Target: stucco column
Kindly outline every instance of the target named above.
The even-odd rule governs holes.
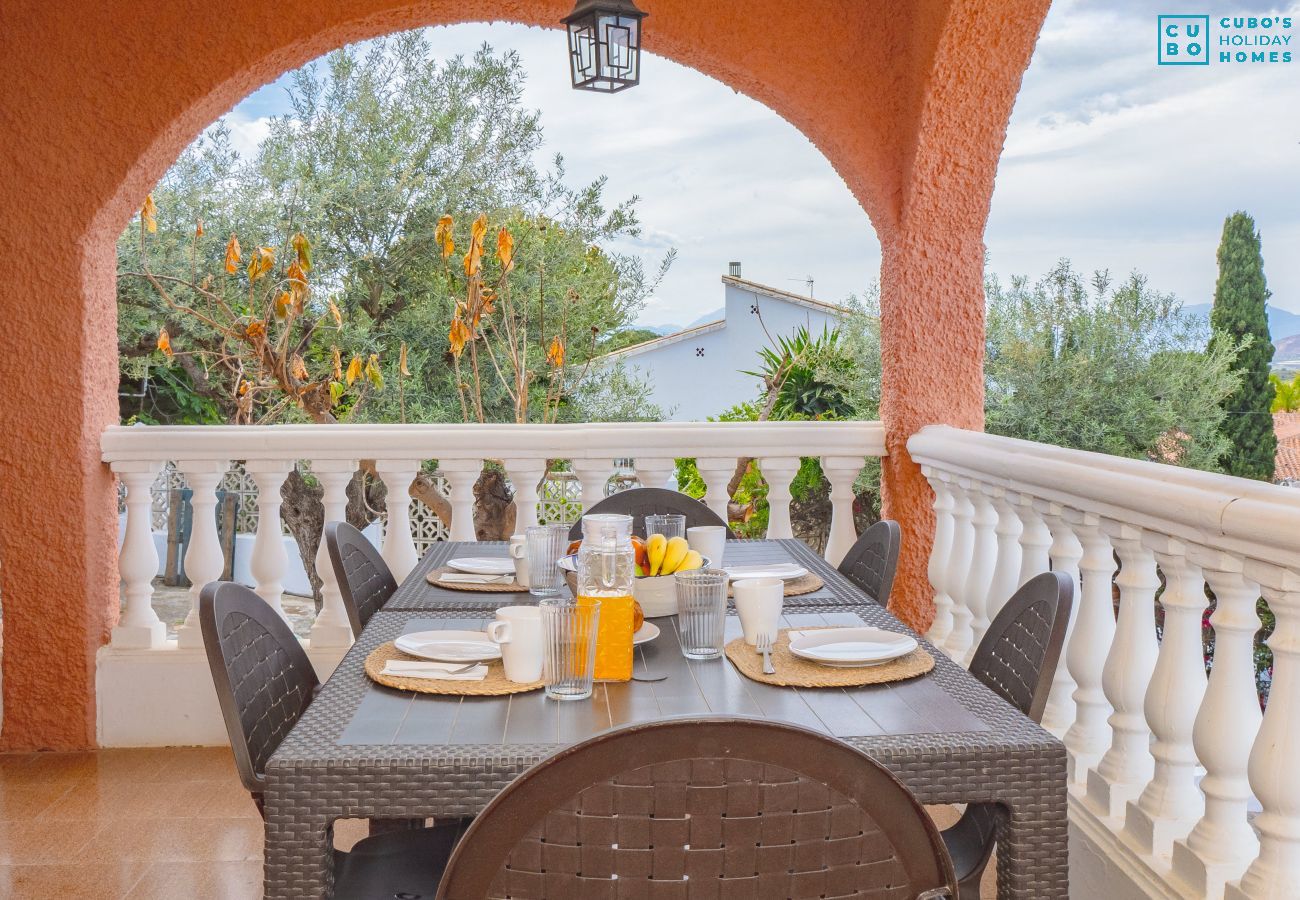
[[[85,304],[86,296],[114,297],[114,247],[105,241],[87,258],[77,244],[52,240],[42,245],[41,253],[19,254],[0,270],[0,297],[4,297],[5,325],[0,342],[0,377],[9,389],[0,409],[0,600],[3,604],[3,724],[0,745],[4,750],[73,749],[95,745],[95,656],[118,618],[119,598],[116,553],[117,521],[113,475],[100,459],[99,437],[104,427],[117,423],[115,309],[112,303]],[[7,208],[11,226],[43,234],[38,223],[23,220],[26,212],[39,213],[39,203]]]
[[[938,423],[983,430],[984,298],[982,284],[984,247],[980,233],[958,235],[936,224],[936,228],[914,228],[910,234],[882,240],[881,309],[882,384],[881,416],[886,428],[887,455],[882,464],[883,515],[898,521],[903,531],[899,565],[889,607],[919,632],[927,630],[934,616],[933,591],[928,582],[927,565],[934,533],[933,494],[918,465],[907,455],[906,440],[923,426]]]

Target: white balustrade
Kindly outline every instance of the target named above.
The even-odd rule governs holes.
[[[769,518],[767,534],[768,539],[787,539],[793,537],[793,531],[790,512],[792,498],[791,483],[799,470],[801,462],[800,457],[763,457],[759,462],[764,479],[768,484],[767,497],[769,509]]]
[[[288,557],[284,546],[281,513],[282,502],[281,489],[294,463],[288,460],[248,460],[244,468],[253,478],[258,488],[258,526],[250,566],[250,570],[255,581],[255,590],[282,618],[285,614],[282,604],[283,583]]]
[[[351,626],[343,602],[338,580],[331,560],[323,531],[315,560],[316,572],[321,581],[321,608],[313,623],[310,638],[313,648],[333,648],[350,646],[353,636]],[[347,520],[347,488],[357,469],[357,460],[315,460],[312,465],[312,473],[320,483],[323,491],[322,503],[325,523],[342,522]]]
[[[192,491],[191,504],[192,513],[190,538],[184,561],[185,574],[190,581],[191,608],[184,622],[177,630],[178,645],[182,648],[202,648],[203,642],[199,620],[199,598],[203,587],[221,577],[225,563],[216,521],[216,490],[230,465],[226,460],[177,460],[177,468],[184,476]]]
[[[1158,658],[1145,696],[1144,711],[1154,738],[1151,747],[1154,764],[1153,776],[1138,799],[1127,807],[1126,830],[1146,853],[1169,855],[1174,839],[1186,835],[1203,811],[1204,803],[1195,783],[1196,756],[1192,740],[1196,715],[1204,696],[1206,683],[1201,637],[1201,617],[1206,605],[1205,584],[1200,568],[1188,558],[1183,543],[1159,534],[1146,534],[1144,538],[1165,577],[1165,589],[1160,599],[1164,610],[1163,631]]]
[[[970,584],[968,579],[973,557],[974,533],[973,522],[974,508],[964,484],[949,480],[948,488],[953,497],[953,542],[946,573],[947,594],[952,598],[953,627],[942,649],[955,660],[964,660],[974,644],[973,617],[970,601]]]
[[[1075,718],[1064,736],[1064,741],[1070,752],[1068,763],[1071,782],[1086,786],[1087,773],[1100,759],[1112,740],[1109,719],[1112,709],[1103,689],[1103,670],[1107,654],[1114,641],[1116,628],[1112,587],[1116,568],[1113,547],[1093,514],[1079,514],[1074,524],[1083,549],[1079,564],[1081,589],[1076,601],[1078,608],[1073,637],[1067,649],[1066,664],[1075,683]]]
[[[1173,844],[1174,872],[1196,892],[1216,897],[1227,882],[1240,877],[1259,851],[1259,842],[1246,817],[1250,792],[1248,777],[1249,756],[1262,720],[1254,678],[1253,639],[1260,626],[1256,608],[1261,588],[1243,574],[1244,564],[1233,555],[1203,547],[1189,547],[1188,556],[1201,567],[1217,602],[1210,621],[1214,629],[1215,645],[1208,685],[1194,725],[1193,738],[1196,755],[1207,772],[1200,785],[1205,801],[1204,813],[1186,838]]]
[[[386,487],[386,504],[387,518],[381,555],[399,583],[416,565],[418,558],[410,528],[410,487],[420,469],[421,463],[419,459],[378,459],[374,467]],[[472,497],[473,479],[481,469],[481,462],[474,470],[474,474],[457,472],[455,468],[439,467],[451,485],[452,507],[452,540],[467,540],[456,536],[464,527],[467,519],[472,533]],[[468,506],[463,500],[468,492]]]
[[[935,617],[927,636],[931,642],[940,647],[944,645],[953,628],[953,602],[947,591],[947,569],[951,555],[953,532],[953,498],[944,480],[934,474],[930,467],[923,467],[923,471],[934,492],[935,534],[927,572],[930,583],[934,589]]]
[[[1019,584],[1050,567],[1076,580],[1076,613],[1064,647],[1065,677],[1059,668],[1044,723],[1064,736],[1069,762],[1070,816],[1088,847],[1079,860],[1102,859],[1103,880],[1122,873],[1133,889],[1119,895],[1184,897],[1193,900],[1279,900],[1296,896],[1300,863],[1300,651],[1300,491],[1214,474],[935,426],[912,436],[907,448],[935,490],[936,532],[929,570],[938,608],[934,636],[955,657],[979,628],[979,598],[970,592],[971,573],[980,574],[976,534],[981,491],[992,500],[998,549],[983,612],[995,616],[1009,582]],[[1255,607],[1261,593],[1276,615],[1273,677],[1266,710],[1262,715],[1255,681],[1254,640],[1260,624]],[[1201,622],[1207,604],[1206,583],[1214,596],[1211,674],[1206,678]],[[1155,614],[1157,593],[1164,613],[1162,637],[1157,641]],[[1005,552],[1018,531],[1020,560]],[[1061,705],[1062,685],[1072,685],[1070,705]],[[943,606],[948,597],[953,605],[947,632]],[[1120,598],[1117,618],[1112,593],[1118,586]]]
[[[1046,503],[1042,507],[1043,518],[1048,525],[1053,538],[1049,551],[1052,570],[1067,575],[1073,583],[1076,601],[1072,606],[1067,626],[1063,657],[1067,659],[1079,605],[1077,601],[1081,594],[1081,584],[1079,564],[1084,549],[1067,518],[1067,511],[1058,504]],[[1073,697],[1077,685],[1069,671],[1068,664],[1058,664],[1043,717],[1043,726],[1059,736],[1064,735],[1074,720],[1076,712]]]
[[[994,510],[997,520],[995,531],[997,546],[997,560],[989,588],[986,611],[990,620],[994,619],[1018,588],[1022,561],[1022,550],[1020,539],[1023,532],[1023,524],[1017,511],[1003,488],[990,486],[988,490],[993,498]]]
[[[635,469],[639,482],[643,487],[663,489],[667,487],[670,479],[675,479],[676,461],[671,458],[640,457],[635,459]]]
[[[989,626],[990,618],[987,605],[989,592],[997,559],[997,537],[995,532],[997,514],[989,495],[989,490],[984,485],[976,483],[970,485],[967,493],[973,507],[972,522],[972,554],[970,570],[967,579],[967,602],[971,615],[972,644],[966,651],[963,663],[968,664]]]
[[[584,511],[606,497],[606,488],[614,468],[614,459],[597,457],[572,460],[572,466],[581,486],[582,495],[581,500]]]
[[[848,457],[828,457],[821,458],[821,468],[830,486],[830,497],[832,513],[825,557],[832,565],[838,565],[855,543],[857,537],[854,524],[853,507],[855,496],[853,490],[854,483],[863,467],[862,456]]]
[[[735,472],[737,462],[737,458],[698,457],[697,468],[706,485],[705,504],[724,521],[730,521],[728,505],[731,498],[727,488]]]
[[[1128,801],[1137,797],[1152,775],[1154,765],[1150,750],[1151,732],[1144,715],[1144,702],[1158,653],[1154,619],[1154,594],[1160,586],[1153,553],[1142,542],[1142,530],[1118,521],[1107,521],[1103,524],[1120,558],[1120,570],[1116,580],[1121,595],[1115,636],[1103,669],[1103,690],[1113,709],[1109,720],[1112,731],[1111,743],[1095,769],[1087,774],[1087,800],[1102,817],[1122,816]]]
[[[166,638],[166,628],[152,608],[152,580],[157,572],[159,559],[152,535],[152,484],[161,468],[161,462],[116,462],[112,468],[126,488],[126,528],[119,556],[119,569],[123,585],[124,605],[119,620],[112,633],[112,646],[125,649],[150,649],[162,646]]]
[[[538,488],[547,468],[545,459],[533,458],[508,458],[503,461],[513,489],[516,509],[515,533],[523,533],[526,528],[538,524],[537,510],[539,497]]]
[[[1275,630],[1267,642],[1275,657],[1269,703],[1249,758],[1249,783],[1263,810],[1253,823],[1259,834],[1260,852],[1237,884],[1229,885],[1224,895],[1230,900],[1287,900],[1294,897],[1300,881],[1300,782],[1295,769],[1300,756],[1300,718],[1295,712],[1300,705],[1300,574],[1269,564],[1248,565],[1246,575],[1260,583],[1264,598],[1275,616]]]

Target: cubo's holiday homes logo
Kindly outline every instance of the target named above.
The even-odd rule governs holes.
[[[1158,15],[1158,66],[1209,66],[1212,61],[1224,64],[1282,64],[1292,62],[1292,18],[1288,16],[1236,16],[1180,15]]]

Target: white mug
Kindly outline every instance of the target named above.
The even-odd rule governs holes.
[[[508,553],[514,564],[516,583],[525,588],[530,587],[526,538],[525,534],[515,534],[509,539]]]
[[[777,578],[757,578],[733,582],[734,600],[745,640],[749,645],[756,645],[759,633],[768,633],[775,639],[783,606],[784,582]]]
[[[489,624],[486,630],[489,640],[500,645],[505,673],[508,680],[519,683],[534,683],[541,679],[543,660],[543,645],[540,608],[532,606],[512,606],[498,609],[495,620]]]
[[[687,528],[686,535],[689,547],[697,552],[704,558],[708,560],[711,568],[718,569],[722,567],[728,529],[724,526],[695,526]]]

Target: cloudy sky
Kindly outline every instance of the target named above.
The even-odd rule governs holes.
[[[1263,236],[1266,270],[1275,305],[1300,312],[1300,213],[1295,180],[1300,169],[1300,47],[1292,64],[1159,67],[1155,64],[1156,15],[1169,5],[1145,0],[1056,0],[1050,13],[1014,112],[997,180],[987,235],[990,269],[1000,275],[1040,275],[1064,255],[1082,269],[1142,270],[1155,286],[1189,303],[1207,302],[1212,295],[1219,232],[1225,215],[1242,208],[1255,215]],[[608,174],[610,198],[641,196],[642,240],[619,248],[656,261],[668,247],[678,248],[678,261],[641,318],[649,324],[686,324],[721,306],[719,278],[729,260],[742,260],[745,277],[802,293],[812,277],[816,297],[835,301],[872,283],[879,273],[879,247],[868,218],[820,152],[777,114],[704,75],[656,57],[644,62],[642,86],[613,98],[575,92],[568,85],[562,33],[505,25],[476,25],[432,30],[429,37],[440,56],[471,52],[484,42],[519,51],[530,75],[524,102],[541,110],[547,141],[541,155],[564,154],[573,183]],[[245,99],[228,117],[238,147],[250,152],[266,130],[266,119],[287,110],[282,79]],[[1261,0],[1231,0],[1231,5],[1178,4],[1178,12],[1224,15],[1290,11],[1300,33],[1300,3],[1267,5]]]

